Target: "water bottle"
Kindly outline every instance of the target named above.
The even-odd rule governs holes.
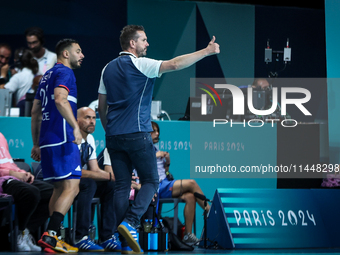
[[[65,229],[63,223],[64,222],[61,222],[60,227],[60,236],[61,240],[63,240],[64,242],[65,238]]]
[[[146,233],[150,233],[151,231],[151,229],[152,223],[148,221],[150,220],[146,219],[145,218],[144,229],[145,234]],[[150,221],[152,221],[151,219]]]
[[[136,229],[137,231],[137,239],[142,249],[144,250],[143,246],[142,248],[143,244],[143,229],[141,224],[140,223]]]
[[[144,223],[140,225],[140,228],[138,230],[139,233],[138,234],[139,236],[138,237],[139,243],[140,245],[143,250],[147,250],[147,243],[148,233],[145,232],[146,228],[147,230],[146,221],[144,221]]]
[[[152,250],[157,251],[158,249],[158,230],[156,226],[153,226],[151,230],[150,237],[150,246],[149,250]]]
[[[161,251],[167,251],[168,249],[168,234],[167,230],[164,225],[162,219],[159,220],[158,231],[158,250]]]
[[[93,222],[92,222],[90,226],[89,227],[89,238],[93,241],[95,240],[96,234],[96,228]]]
[[[145,219],[143,225],[143,229],[145,233],[147,230],[147,225],[148,219]]]
[[[162,219],[160,219],[159,222],[159,228],[162,232],[163,231],[165,227]]]
[[[181,229],[181,239],[183,239],[185,235],[186,229],[185,231],[185,227],[184,225]]]

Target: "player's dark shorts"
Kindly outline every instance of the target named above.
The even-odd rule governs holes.
[[[43,180],[57,181],[69,179],[81,179],[81,167],[80,152],[77,145],[71,142],[68,142],[61,145],[54,146],[41,148],[41,163],[43,175]]]

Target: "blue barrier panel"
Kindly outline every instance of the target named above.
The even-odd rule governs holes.
[[[258,178],[255,180],[252,178],[244,178],[245,175],[238,179],[228,178],[216,178],[208,179],[192,176],[190,173],[190,160],[192,148],[190,129],[191,122],[187,121],[157,121],[161,129],[160,141],[157,145],[161,151],[169,151],[171,158],[171,164],[170,171],[176,179],[187,179],[194,178],[199,185],[206,196],[212,199],[216,187],[233,188],[276,188],[276,178]],[[250,165],[259,162],[259,166],[263,161],[276,165],[276,128],[250,129],[239,125],[232,129],[224,127],[219,127],[220,131],[211,133],[202,140],[203,146],[197,147],[193,150],[199,154],[206,155],[205,159],[209,160],[210,154],[213,160],[215,158],[215,151],[204,148],[204,143],[218,141],[225,142],[225,150],[216,153],[226,153],[227,160],[236,164]],[[27,117],[0,117],[0,132],[4,134],[9,144],[9,149],[13,158],[22,158],[29,164],[33,161],[30,157],[32,147],[31,126],[31,119]],[[105,147],[105,133],[99,120],[97,118],[96,129],[93,134],[96,144],[97,156]],[[246,146],[244,151],[232,151],[227,150],[228,142],[230,142],[230,148],[234,149],[234,142],[243,142]],[[260,137],[267,137],[265,142],[268,146],[264,149],[265,153],[260,151],[255,145],[255,141],[259,141]],[[197,217],[197,231],[201,231],[203,224],[203,217]],[[202,215],[203,210],[197,205],[196,210],[197,215]],[[198,123],[195,125],[200,125],[204,131],[207,123]],[[164,205],[164,212],[171,210],[171,206]],[[184,204],[179,205],[179,211],[183,212]],[[181,212],[179,213],[180,221],[185,222]],[[172,210],[162,216],[172,216]],[[269,157],[269,160],[264,160],[265,155]],[[202,165],[207,163],[202,161]]]
[[[330,242],[332,247],[340,247],[339,240],[339,235],[340,217],[337,216],[340,210],[340,205],[338,201],[340,194],[340,189],[315,189],[311,190],[313,197],[313,199],[317,205],[318,209],[320,210],[323,217],[323,223],[327,231],[327,235],[323,238],[327,238]]]
[[[268,166],[275,167],[277,159],[277,145],[276,141],[277,133],[277,128],[276,124],[265,124],[261,127],[251,127],[244,123],[235,124],[231,127],[230,125],[217,125],[214,127],[212,122],[190,122],[190,140],[191,144],[190,165],[190,174],[191,178],[231,178],[238,179],[255,178],[259,179],[272,178],[276,179],[277,175],[275,171],[269,171]]]
[[[336,234],[340,225],[340,220],[333,220],[337,215],[339,208],[330,201],[330,198],[335,198],[340,196],[340,190],[320,190],[298,189],[232,189],[218,188],[215,193],[212,206],[208,216],[207,225],[207,233],[208,245],[215,245],[221,248],[303,248],[336,247],[340,247],[340,241]],[[329,200],[323,200],[324,196]]]

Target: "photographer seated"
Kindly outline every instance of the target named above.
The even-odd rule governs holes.
[[[180,198],[185,200],[184,216],[185,220],[185,234],[182,241],[190,245],[197,244],[199,240],[192,232],[192,228],[196,206],[196,201],[202,209],[209,211],[210,207],[208,204],[206,208],[204,208],[204,201],[196,198],[194,195],[195,191],[200,194],[204,194],[201,189],[195,180],[191,179],[175,180],[173,178],[169,178],[170,156],[168,152],[160,151],[155,147],[157,160],[157,165],[160,182],[159,191],[159,199],[166,198]],[[153,132],[151,132],[151,136],[154,144],[158,143],[159,139],[160,131],[158,124],[154,122],[150,122],[152,123]]]

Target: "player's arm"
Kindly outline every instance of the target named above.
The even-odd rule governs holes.
[[[202,59],[208,56],[220,53],[219,45],[215,42],[215,36],[213,36],[212,40],[211,40],[206,48],[192,53],[179,56],[167,61],[163,61],[160,67],[159,75],[160,74],[184,69],[192,65]]]
[[[104,165],[104,171],[110,173],[111,175],[112,180],[115,181],[115,178],[112,167],[111,165]]]
[[[109,172],[103,171],[105,170],[100,169],[98,164],[97,159],[92,159],[94,160],[89,160],[87,164],[89,169],[90,170],[82,170],[82,178],[89,178],[100,181],[105,181],[113,180],[112,176]]]
[[[164,164],[165,171],[167,172],[169,171],[170,161],[170,156],[168,152],[162,151],[157,151],[156,156],[158,158],[163,158],[165,159]]]
[[[37,161],[40,161],[40,153],[39,142],[40,130],[42,119],[42,110],[41,101],[37,99],[34,99],[32,108],[31,113],[31,131],[33,143],[33,147],[31,151],[31,158]]]
[[[82,138],[79,127],[74,115],[70,104],[67,98],[69,93],[67,92],[69,91],[62,87],[56,87],[54,90],[54,97],[56,106],[58,110],[62,116],[70,125],[73,129],[74,130],[73,132],[75,139],[73,142],[77,144],[81,144]]]
[[[112,180],[115,181],[115,178],[113,170],[111,164],[111,162],[109,154],[107,150],[107,149],[106,147],[103,154],[104,156],[104,160],[103,164],[104,170],[105,171],[111,174]]]
[[[101,122],[104,129],[105,130],[106,130],[107,118],[106,116],[107,112],[107,95],[105,94],[100,94],[99,92],[98,97],[98,113],[100,117]]]

